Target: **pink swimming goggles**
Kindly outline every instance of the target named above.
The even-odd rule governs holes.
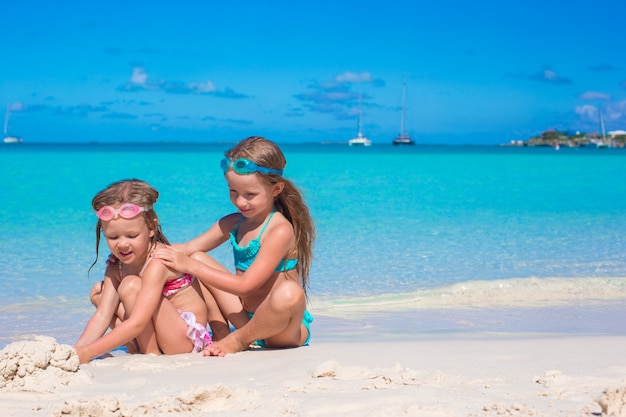
[[[98,218],[104,221],[108,221],[113,219],[118,215],[123,218],[127,219],[131,219],[135,217],[139,214],[144,211],[150,210],[153,207],[141,207],[135,204],[129,203],[123,204],[117,209],[107,205],[98,210],[96,214]]]

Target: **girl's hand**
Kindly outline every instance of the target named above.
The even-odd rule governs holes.
[[[80,364],[84,364],[89,363],[91,359],[89,350],[88,350],[86,346],[75,346],[73,347],[77,354],[79,358],[79,362]]]
[[[176,248],[171,246],[159,245],[152,253],[153,258],[158,259],[167,267],[178,272],[183,273],[188,273],[187,266],[187,261],[189,258],[182,252]]]

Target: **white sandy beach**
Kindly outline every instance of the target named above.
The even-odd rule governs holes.
[[[12,343],[0,351],[0,412],[1,416],[126,416],[149,415],[301,416],[551,416],[626,416],[626,336],[559,336],[481,335],[416,338],[411,341],[352,343],[323,342],[292,350],[253,350],[218,358],[208,358],[198,354],[168,356],[118,355],[79,366],[68,345],[62,345],[47,337]]]

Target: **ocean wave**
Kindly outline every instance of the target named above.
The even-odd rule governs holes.
[[[94,308],[86,296],[71,296],[55,295],[53,296],[38,296],[31,299],[14,302],[8,299],[4,300],[0,305],[0,314],[7,313],[22,313],[39,314],[46,312],[61,310],[68,313],[88,313],[93,312]]]
[[[339,298],[318,298],[310,300],[311,308],[317,313],[329,316],[343,316],[348,313],[354,315],[372,313],[370,312],[452,309],[550,307],[577,304],[593,304],[609,300],[626,300],[626,277],[582,277],[560,278],[541,278],[532,277],[501,280],[480,280],[463,282],[438,288],[419,290],[414,292],[361,297]]]

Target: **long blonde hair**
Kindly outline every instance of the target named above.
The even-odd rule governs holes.
[[[281,182],[285,184],[283,190],[275,199],[275,206],[292,225],[294,231],[298,261],[296,268],[301,280],[301,284],[306,294],[308,286],[309,272],[313,256],[313,245],[315,238],[315,232],[314,223],[307,206],[299,189],[289,180],[278,174],[267,174],[257,173],[272,185]],[[260,166],[284,171],[286,164],[286,158],[278,146],[273,142],[259,136],[252,136],[243,140],[224,154],[233,161],[239,158],[246,158]]]
[[[137,179],[127,179],[112,183],[107,187],[96,194],[92,201],[92,208],[96,211],[105,206],[119,206],[126,203],[132,203],[142,207],[150,208],[141,213],[149,229],[155,231],[154,235],[151,239],[151,245],[155,245],[158,242],[169,245],[169,242],[163,233],[161,227],[157,214],[153,207],[159,196],[159,192],[144,181]],[[96,225],[96,259],[89,269],[90,271],[98,260],[100,241],[101,241],[102,221],[98,219]]]

